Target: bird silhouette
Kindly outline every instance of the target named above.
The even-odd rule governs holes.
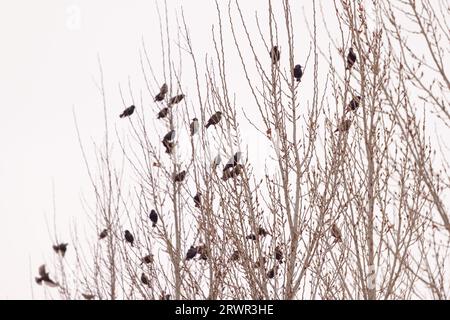
[[[150,219],[153,224],[151,225],[154,227],[156,227],[158,219],[158,215],[156,211],[153,209],[152,209],[149,216]]]
[[[196,255],[197,255],[198,251],[197,247],[191,246],[186,255],[185,259],[186,261],[189,260],[193,259]]]
[[[345,113],[347,113],[351,111],[355,111],[359,108],[361,100],[362,99],[361,96],[355,96],[350,102],[347,107],[345,111]]]
[[[43,283],[50,287],[57,287],[59,284],[51,279],[48,272],[46,272],[46,269],[45,264],[43,265],[41,265],[38,270],[39,276],[40,277],[35,277],[35,280],[37,284],[42,285],[42,283]]]
[[[345,132],[349,130],[351,126],[352,120],[348,119],[345,119],[340,123],[338,127],[334,132]]]
[[[180,94],[178,95],[177,95],[173,97],[169,100],[169,106],[171,106],[175,104],[177,104],[183,100],[185,96],[184,94]]]
[[[335,239],[336,242],[340,242],[342,241],[342,237],[340,229],[339,229],[335,223],[333,223],[331,229],[331,234]]]
[[[82,293],[83,298],[87,300],[93,300],[95,297],[95,295],[86,293]]]
[[[147,276],[143,273],[141,275],[141,281],[143,284],[148,286],[149,288],[150,286],[150,281]]]
[[[280,60],[280,52],[278,48],[278,46],[275,46],[271,49],[270,54],[271,60],[274,65]]]
[[[283,252],[279,246],[276,246],[275,251],[275,259],[280,263],[284,262],[283,261]]]
[[[150,255],[147,255],[142,258],[141,259],[141,265],[145,263],[146,264],[153,263],[154,259],[153,254],[148,254]]]
[[[164,100],[165,96],[168,91],[168,87],[166,83],[164,83],[160,89],[160,92],[155,96],[154,101],[158,101],[157,102]]]
[[[131,106],[125,109],[122,113],[121,115],[120,113],[120,118],[128,117],[132,115],[134,113],[135,107],[136,106],[132,105]]]
[[[200,208],[201,206],[201,197],[202,193],[200,192],[196,192],[198,193],[194,196],[193,200],[194,198],[194,203],[196,208]]]
[[[66,243],[59,243],[61,244],[53,245],[53,249],[57,254],[61,254],[63,258],[64,257],[67,250],[67,248],[68,244]]]
[[[177,182],[181,182],[185,179],[186,173],[186,171],[184,170],[182,171],[181,172],[174,175],[174,181]]]
[[[217,111],[212,115],[205,126],[207,128],[208,128],[212,125],[217,125],[220,121],[222,117],[222,113],[221,111]]]
[[[236,152],[234,155],[228,162],[223,169],[223,171],[229,170],[228,169],[236,166],[239,162],[241,158],[242,154],[241,152]]]
[[[231,256],[229,260],[232,261],[238,261],[240,257],[240,254],[238,250],[235,250]]]
[[[347,57],[347,64],[346,69],[349,70],[352,68],[355,63],[357,59],[356,54],[354,52],[352,47],[350,47],[349,50]]]
[[[303,74],[302,66],[298,64],[294,68],[294,73],[293,71],[294,77],[297,81],[298,82],[300,82],[301,78],[302,78]]]
[[[256,241],[257,238],[255,234],[249,234],[251,235],[248,235],[247,234],[246,239]]]
[[[264,237],[269,234],[264,228],[260,226],[258,229],[258,236],[260,236]]]
[[[266,275],[267,275],[267,278],[272,279],[275,277],[277,271],[277,267],[275,265],[273,268],[268,271]]]
[[[108,229],[103,229],[103,231],[99,234],[99,238],[100,240],[105,238],[106,236],[107,238],[108,233]]]
[[[125,230],[125,240],[129,243],[130,243],[133,248],[134,245],[134,238],[130,231],[129,230]]]
[[[169,109],[168,107],[164,107],[164,108],[160,110],[157,116],[157,119],[165,118],[168,115]]]
[[[168,132],[163,138],[163,140],[170,141],[174,140],[175,138],[176,131],[174,130],[172,130]]]
[[[190,126],[190,132],[191,136],[193,136],[198,132],[199,128],[199,122],[197,118],[193,118],[191,123]]]

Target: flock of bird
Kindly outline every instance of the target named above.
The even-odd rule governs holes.
[[[223,169],[223,174],[222,178],[224,181],[236,177],[241,174],[243,167],[240,163],[242,152],[236,152]],[[184,259],[185,261],[192,260],[198,255],[200,260],[208,260],[208,251],[205,245],[191,246],[188,250]],[[52,279],[46,269],[45,265],[41,265],[38,270],[39,276],[35,278],[36,282],[40,285],[44,283],[50,287],[56,287],[60,285]],[[167,105],[160,110],[157,115],[157,119],[162,119],[167,117],[172,107],[180,102],[185,98],[185,94],[179,94],[170,98]],[[175,146],[175,130],[170,130],[163,138],[162,143],[168,154],[172,154]],[[222,118],[222,111],[216,111],[209,119],[205,125],[206,130],[211,126],[219,124]],[[350,70],[357,61],[356,53],[350,47],[346,61],[346,70]],[[355,96],[346,107],[345,114],[351,111],[356,111],[359,107],[361,100],[361,96]],[[154,98],[154,102],[161,102],[165,100],[168,92],[168,86],[164,83],[161,87],[159,92]],[[270,57],[273,65],[276,65],[280,60],[281,55],[277,45],[270,50]],[[260,226],[256,235],[252,234],[246,236],[246,239],[256,241],[258,237],[264,237],[269,234],[264,228]],[[335,132],[344,132],[349,130],[352,122],[350,119],[344,119],[338,126]],[[300,82],[303,75],[302,65],[296,64],[292,71],[296,81]],[[68,243],[62,243],[53,246],[54,251],[64,257],[67,250]],[[197,118],[193,118],[190,127],[190,134],[192,138],[199,130],[199,122]],[[186,170],[173,174],[173,181],[177,183],[183,182],[187,174]],[[123,239],[133,247],[135,240],[133,234],[129,230],[125,230]],[[283,261],[283,251],[279,246],[275,246],[274,257],[280,265]],[[120,114],[120,118],[130,117],[135,112],[135,106],[131,105]],[[148,216],[154,228],[158,222],[158,214],[153,208]],[[331,234],[337,241],[341,241],[341,233],[337,226],[333,224],[331,230]],[[197,192],[193,199],[196,208],[201,208],[201,192]],[[141,259],[141,264],[148,264],[153,262],[153,255],[149,254]],[[276,265],[265,274],[269,279],[274,277],[277,271],[278,265]],[[230,261],[239,261],[241,254],[239,251],[235,250],[230,257]],[[261,256],[261,259],[253,264],[257,269],[266,263],[266,258]],[[150,286],[150,281],[146,275],[142,273],[141,278],[141,282],[146,285]],[[220,164],[221,160],[219,155],[213,160],[213,168],[216,169]],[[108,229],[104,229],[99,235],[99,240],[105,239],[108,235]],[[89,294],[82,294],[87,299],[92,299],[95,297]]]

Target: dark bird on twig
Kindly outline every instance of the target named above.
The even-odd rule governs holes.
[[[251,240],[257,241],[256,240],[257,238],[255,234],[249,234],[251,235],[247,235],[246,238],[246,239]]]
[[[294,78],[298,81],[296,82],[300,82],[301,78],[302,78],[303,74],[302,66],[298,64],[294,68],[294,72],[293,70]]]
[[[335,238],[335,242],[340,242],[342,241],[342,237],[341,232],[335,223],[333,223],[331,229],[331,235]]]
[[[275,251],[275,258],[279,263],[283,263],[283,252],[279,246],[276,246]]]
[[[279,52],[278,46],[274,46],[271,50],[270,52],[270,56],[271,58],[272,64],[276,64],[280,59],[280,50]]]
[[[267,276],[269,279],[273,279],[275,276],[277,271],[277,267],[275,266],[267,272]]]
[[[233,169],[229,169],[223,172],[222,180],[226,181],[230,178],[235,178],[238,176],[242,173],[243,166],[241,164],[237,164]]]
[[[186,255],[185,260],[190,260],[192,259],[197,255],[198,251],[197,247],[191,246]]]
[[[242,153],[240,152],[236,152],[234,155],[228,162],[223,169],[223,171],[229,170],[228,169],[236,166],[239,162],[241,158]]]
[[[178,95],[177,95],[173,97],[169,100],[169,106],[171,106],[175,104],[177,104],[183,100],[185,96],[184,94],[180,94]]]
[[[238,250],[235,250],[231,256],[230,259],[230,261],[238,261],[240,257],[240,254]]]
[[[99,238],[100,240],[105,238],[106,236],[107,238],[108,233],[108,229],[104,229],[99,235]]]
[[[153,263],[154,260],[153,255],[154,254],[150,254],[142,258],[141,259],[141,266],[144,262],[146,264]]]
[[[200,256],[200,259],[203,260],[207,260],[208,258],[208,251],[205,245],[202,245],[197,247],[197,252]]]
[[[134,238],[130,231],[126,230],[125,231],[125,240],[129,243],[130,243],[133,248],[134,241]]]
[[[147,276],[143,273],[141,275],[141,281],[143,284],[148,286],[149,288],[150,286],[150,281]]]
[[[175,147],[175,143],[171,141],[163,140],[162,142],[164,146],[166,149],[165,153],[172,154],[173,150]]]
[[[67,250],[68,243],[62,243],[61,244],[53,245],[53,249],[57,254],[61,254],[63,258],[64,257]]]
[[[164,108],[160,110],[157,116],[157,119],[165,118],[168,115],[169,109],[168,107],[164,107]]]
[[[357,57],[355,53],[354,52],[352,47],[350,47],[349,52],[347,56],[347,64],[346,69],[348,70],[352,68],[355,63],[357,59]]]
[[[96,296],[92,294],[82,293],[83,298],[87,300],[93,300],[95,297]]]
[[[176,134],[175,130],[172,130],[168,132],[163,138],[163,140],[167,141],[171,141],[175,139],[175,132]]]
[[[355,96],[350,102],[347,107],[345,111],[345,113],[349,112],[350,111],[355,111],[359,108],[361,100],[361,96]]]
[[[174,175],[174,181],[177,182],[181,182],[185,179],[186,173],[186,171],[184,170],[182,171],[181,172]]]
[[[352,120],[349,119],[345,119],[340,123],[338,127],[334,132],[346,132],[350,129],[352,121]]]
[[[269,234],[264,228],[260,226],[258,229],[258,236],[260,236],[264,237]]]
[[[199,128],[199,122],[197,118],[193,118],[191,123],[190,126],[190,132],[191,136],[193,136],[198,132]]]
[[[42,285],[42,283],[43,283],[50,287],[54,287],[58,286],[58,283],[57,283],[51,279],[48,272],[46,272],[46,268],[45,265],[41,265],[38,270],[39,273],[39,277],[35,277],[35,280],[37,284]]]
[[[164,100],[165,96],[168,91],[168,87],[166,83],[164,83],[160,89],[160,92],[155,96],[154,101],[158,101],[157,102]]]
[[[151,225],[154,227],[156,227],[158,219],[158,215],[156,211],[153,209],[152,209],[149,216],[150,219],[153,224]]]
[[[217,111],[216,113],[212,115],[205,126],[207,128],[209,128],[209,126],[214,125],[214,126],[218,124],[220,121],[222,117],[222,113],[221,111]]]
[[[131,106],[125,109],[122,113],[121,115],[120,113],[120,118],[122,118],[127,117],[132,115],[135,109],[135,107],[136,106],[132,105]]]
[[[201,197],[202,193],[201,192],[197,192],[197,193],[194,197],[194,199],[193,197],[194,203],[196,208],[200,208],[201,206]]]

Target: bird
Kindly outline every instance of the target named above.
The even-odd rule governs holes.
[[[141,282],[145,285],[149,286],[150,288],[150,281],[147,276],[143,273],[141,275]]]
[[[335,242],[340,242],[342,241],[342,237],[341,232],[335,223],[333,223],[331,229],[331,235],[335,238]]]
[[[197,247],[197,252],[200,256],[200,259],[203,260],[207,260],[208,258],[208,251],[205,245],[202,245]]]
[[[87,300],[93,300],[95,297],[95,295],[86,293],[82,293],[83,298]]]
[[[125,109],[122,113],[121,115],[120,113],[120,118],[122,118],[130,116],[134,113],[135,107],[136,106],[132,105],[131,106]]]
[[[226,181],[230,178],[234,178],[241,174],[243,167],[241,164],[237,164],[233,169],[229,169],[223,172],[222,180]]]
[[[191,123],[190,126],[190,132],[191,136],[193,136],[198,132],[199,128],[199,122],[197,118],[193,118]]]
[[[255,240],[257,239],[256,235],[252,234],[249,235],[248,236],[247,234],[246,239],[251,240],[257,241]]]
[[[169,100],[169,106],[171,106],[175,104],[177,104],[183,100],[185,96],[184,94],[180,94],[178,95],[177,95],[173,97]]]
[[[43,283],[50,287],[57,287],[58,285],[58,283],[54,281],[50,278],[49,274],[46,270],[45,264],[43,265],[41,265],[38,270],[39,276],[40,277],[35,277],[35,280],[37,284],[42,285],[42,283]]]
[[[273,47],[270,52],[270,56],[271,58],[272,64],[276,64],[280,59],[280,52],[278,48],[278,46],[273,46]]]
[[[361,96],[356,96],[352,98],[352,99],[348,105],[345,111],[345,113],[347,113],[351,111],[355,111],[359,108],[361,100],[362,99]]]
[[[220,165],[221,161],[221,157],[220,152],[214,159],[212,165],[212,166],[214,170]]]
[[[107,238],[108,233],[108,229],[103,229],[103,231],[99,234],[99,238],[100,240],[105,238],[106,236]]]
[[[162,142],[164,146],[166,149],[165,153],[172,154],[173,150],[175,147],[175,143],[171,141],[163,140]]]
[[[258,229],[258,236],[260,236],[264,237],[269,234],[264,228],[260,226]]]
[[[266,274],[269,279],[273,279],[275,276],[277,271],[277,267],[275,266],[266,273],[268,274]]]
[[[194,196],[193,200],[194,198],[194,203],[196,208],[200,208],[201,206],[201,197],[202,193],[200,192],[196,192],[198,193]]]
[[[283,252],[278,245],[277,247],[276,245],[275,250],[275,259],[280,263],[284,262],[283,261]]]
[[[152,209],[149,216],[150,219],[153,224],[151,225],[154,227],[156,227],[158,219],[158,215],[156,211],[153,209]]]
[[[181,182],[185,179],[186,173],[186,171],[184,170],[174,175],[174,182]]]
[[[154,101],[159,101],[157,102],[164,100],[165,96],[168,91],[168,87],[166,83],[164,83],[160,89],[160,92],[155,96]]]
[[[130,243],[133,248],[134,241],[134,238],[130,231],[126,230],[125,231],[125,240]]]
[[[222,113],[221,111],[217,111],[212,115],[205,126],[207,128],[209,128],[209,126],[214,125],[214,126],[218,124],[220,121],[222,117]]]
[[[168,114],[169,109],[168,107],[164,107],[164,108],[160,110],[157,116],[157,119],[165,118]]]
[[[350,47],[349,50],[347,57],[347,63],[346,70],[350,70],[353,66],[355,63],[357,59],[356,54],[354,52],[352,47]]]
[[[235,250],[231,256],[229,260],[232,261],[238,261],[240,257],[240,254],[238,250]]]
[[[175,130],[172,130],[168,132],[163,138],[163,140],[170,141],[174,140],[175,136],[175,132],[176,134]]]
[[[228,162],[223,169],[224,172],[230,168],[234,167],[239,163],[242,153],[240,152],[236,152],[234,155]]]
[[[347,119],[345,119],[340,123],[338,127],[334,132],[344,132],[348,131],[351,125],[352,121],[353,120]]]
[[[67,250],[68,243],[62,243],[61,244],[53,245],[53,249],[57,254],[61,254],[63,258],[64,257]]]
[[[297,81],[298,82],[300,82],[301,78],[302,78],[303,74],[302,66],[298,64],[298,65],[295,66],[293,71],[294,77]]]
[[[186,261],[189,260],[193,259],[196,255],[197,255],[198,251],[197,247],[191,246],[186,255],[185,259]]]
[[[148,254],[150,255],[147,255],[142,258],[141,259],[141,266],[144,262],[146,264],[153,263],[154,259],[153,258],[153,254]]]

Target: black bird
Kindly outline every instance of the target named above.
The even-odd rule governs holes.
[[[50,287],[54,287],[58,286],[58,283],[57,283],[51,279],[48,272],[46,272],[46,270],[45,265],[41,265],[38,270],[39,274],[39,277],[35,277],[35,280],[37,284],[42,285],[42,282]]]
[[[180,94],[178,95],[177,95],[173,97],[169,100],[169,106],[171,106],[175,104],[177,104],[183,100],[185,96],[184,94]]]
[[[256,237],[257,239],[256,235],[252,234],[249,235],[245,237],[247,238],[245,239],[252,240],[256,241]]]
[[[264,228],[260,226],[258,229],[258,236],[260,236],[264,237],[269,234]]]
[[[153,208],[150,213],[149,217],[153,224],[151,225],[154,227],[156,227],[158,219],[158,215],[156,211]]]
[[[185,261],[186,260],[190,260],[192,259],[197,255],[198,251],[197,247],[191,246],[186,255]]]
[[[172,154],[173,150],[175,147],[175,143],[171,141],[163,140],[162,142],[164,146],[166,149],[165,153]]]
[[[145,285],[149,286],[150,288],[150,281],[147,276],[143,273],[142,272],[141,278],[141,282]]]
[[[99,238],[100,240],[105,238],[106,236],[107,238],[108,233],[108,229],[104,229],[99,235]]]
[[[67,250],[68,243],[62,243],[61,244],[53,245],[53,249],[57,254],[61,254],[63,258],[64,257]]]
[[[153,254],[150,254],[146,256],[141,259],[141,266],[144,262],[146,264],[153,263],[154,259],[153,258]]]
[[[207,127],[205,128],[209,128],[209,126],[214,125],[214,126],[218,124],[220,121],[222,117],[222,113],[221,111],[217,111],[216,113],[212,115],[205,126]]]
[[[93,300],[95,297],[95,295],[86,293],[82,293],[83,298],[87,300]]]
[[[298,82],[300,82],[301,78],[302,78],[303,74],[302,66],[298,64],[294,68],[294,73],[293,71],[294,77]]]
[[[349,52],[347,56],[347,63],[346,70],[348,70],[352,68],[355,63],[357,59],[356,54],[354,52],[352,47],[350,47]]]
[[[334,132],[345,132],[349,130],[352,122],[352,120],[348,119],[346,119],[341,122],[338,127]]]
[[[159,101],[157,102],[164,100],[165,96],[168,91],[168,88],[166,83],[164,83],[160,89],[160,92],[155,96],[154,101]]]
[[[196,208],[200,208],[201,206],[201,197],[202,193],[200,192],[196,192],[198,193],[194,196],[193,200],[194,198],[194,203]]]
[[[132,105],[131,106],[125,109],[120,116],[120,118],[122,118],[127,117],[132,115],[135,109],[135,107],[136,106]]]
[[[228,169],[236,166],[239,162],[241,158],[242,153],[240,152],[236,152],[234,156],[230,159],[223,169],[223,171],[227,171]]]
[[[235,250],[231,256],[230,259],[230,261],[238,261],[240,257],[240,254],[238,250]]]
[[[283,252],[278,245],[277,247],[276,245],[275,252],[275,259],[280,263],[284,262],[283,261]]]
[[[130,243],[133,248],[134,241],[134,238],[130,231],[126,230],[125,231],[125,240]]]
[[[335,242],[340,242],[342,241],[342,237],[341,232],[337,225],[334,223],[333,222],[331,229],[331,235],[335,238]]]
[[[355,111],[359,108],[361,100],[361,96],[355,96],[350,102],[345,111],[345,113],[346,113],[350,111]]]
[[[160,110],[157,116],[157,119],[165,118],[168,114],[169,109],[168,107],[164,107],[164,108]]]
[[[269,279],[273,279],[275,277],[277,270],[276,266],[275,266],[267,272],[267,276]]]
[[[163,140],[170,141],[174,140],[175,136],[175,130],[172,130],[168,132],[163,138]]]
[[[186,173],[186,171],[184,170],[182,171],[181,172],[174,175],[174,181],[177,182],[181,182],[185,179]]]
[[[242,173],[243,166],[241,164],[237,164],[233,169],[229,169],[224,171],[223,172],[222,180],[226,181],[230,178],[234,178],[238,176]]]
[[[199,122],[197,118],[193,118],[192,121],[192,123],[190,125],[190,132],[191,136],[193,136],[198,132],[199,128]]]
[[[278,46],[274,46],[271,50],[270,52],[270,56],[271,58],[272,64],[276,64],[280,59],[280,51],[278,50]]]

